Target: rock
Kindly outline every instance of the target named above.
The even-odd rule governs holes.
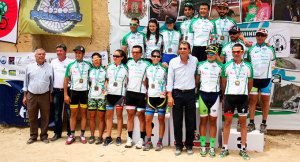
[[[105,155],[102,153],[98,156],[103,157]]]

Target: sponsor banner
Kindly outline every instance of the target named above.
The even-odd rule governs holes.
[[[23,0],[20,10],[20,33],[39,34],[50,34],[67,36],[74,37],[91,37],[92,33],[92,5],[90,0],[38,0],[34,1],[30,0]]]
[[[20,0],[0,0],[0,41],[2,41],[12,43],[16,43],[17,41],[17,32],[18,22],[19,4]]]
[[[0,52],[0,79],[19,80],[23,80],[25,76],[25,67],[29,64],[35,62],[35,60],[34,53],[24,52],[14,53]],[[102,65],[104,66],[108,64],[108,55],[106,51],[98,51],[98,52],[102,57]],[[57,58],[57,57],[56,53],[46,53],[46,59],[50,64],[53,59]],[[84,60],[90,61],[92,64],[92,61],[91,57],[92,53],[86,53],[84,57]],[[75,55],[72,53],[68,53],[67,56],[68,57],[72,59],[75,59]]]

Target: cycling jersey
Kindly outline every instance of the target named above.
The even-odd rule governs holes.
[[[274,48],[271,46],[267,46],[265,43],[261,46],[260,47],[257,43],[256,45],[251,47],[248,52],[247,59],[252,65],[254,73],[253,72],[253,76],[255,79],[270,78],[272,77],[271,70],[272,72],[272,61],[274,61],[276,60],[276,56]]]
[[[195,18],[197,19],[193,19],[190,25],[189,32],[190,32],[189,35],[188,39],[192,39],[188,41],[194,42],[193,43],[193,46],[206,46],[210,44],[210,40],[212,37],[212,36],[216,34],[216,27],[214,21],[209,20],[206,18]]]
[[[194,18],[189,18],[191,19],[187,19],[180,24],[180,30],[182,35],[183,41],[188,41],[186,42],[190,43],[191,47],[193,45],[193,41],[192,43],[191,39],[188,39],[189,33],[189,28],[190,24]],[[192,47],[191,48],[192,50]]]
[[[216,61],[211,62],[207,60],[198,63],[196,75],[200,76],[200,91],[209,92],[219,92],[220,90],[220,78],[222,74],[222,64]]]
[[[235,60],[232,60],[230,61],[224,65],[222,73],[222,77],[227,79],[225,94],[236,95],[248,95],[248,79],[253,79],[253,72],[251,64],[243,60],[242,61],[240,64],[237,64],[233,61]]]
[[[128,66],[122,63],[117,66],[116,67],[115,63],[111,63],[107,68],[107,73],[106,78],[108,79],[108,83],[107,88],[108,94],[114,95],[118,95],[125,96],[126,90],[125,84],[127,83],[128,75]]]
[[[228,18],[227,16],[225,17],[224,18],[220,17],[217,19],[213,20],[216,26],[216,32],[218,36],[217,42],[224,45],[225,44],[229,42],[230,40],[229,34],[229,30],[230,30],[232,26],[237,26],[237,25],[236,21],[230,18]]]
[[[128,34],[123,37],[122,42],[122,46],[127,46],[128,54],[128,58],[132,58],[132,56],[131,51],[132,53],[132,47],[135,45],[139,45],[143,48],[142,52],[144,52],[144,47],[145,39],[144,41],[145,37],[144,36],[145,34],[141,32],[137,32],[133,33],[134,32],[129,32]]]
[[[150,37],[148,41],[146,36],[145,34],[146,48],[146,52],[144,56],[144,58],[146,58],[150,59],[151,57],[151,52],[154,50],[159,50],[160,52],[163,41],[163,39],[162,35],[159,35],[159,39],[157,43],[156,42],[156,35],[152,33],[151,32]]]
[[[80,91],[86,91],[89,89],[88,78],[88,70],[92,67],[91,63],[83,60],[84,61],[80,61],[76,60],[75,61],[69,64],[66,70],[65,77],[69,77],[71,80],[71,84],[70,88],[71,90]]]
[[[164,44],[163,53],[166,54],[176,54],[177,56],[177,52],[179,47],[180,39],[181,35],[180,32],[179,32],[175,30],[171,30],[168,29],[161,31],[161,35],[163,36],[163,46]]]
[[[241,44],[244,48],[244,56],[241,58],[246,58],[247,54],[247,50],[248,50],[244,43],[240,40],[236,41],[238,42],[233,42],[231,41],[227,43],[224,46],[223,44],[221,56],[224,56],[225,58],[225,62],[229,62],[230,61],[233,59],[232,48],[235,44]]]
[[[157,65],[151,64],[151,65],[147,67],[146,72],[146,77],[147,75],[149,85],[148,90],[148,97],[160,97],[161,92],[166,91],[166,87],[167,69],[160,64],[162,63],[155,64]]]
[[[150,64],[149,62],[144,60],[145,59],[140,59],[136,62],[135,63],[134,59],[130,59],[127,63],[128,69],[129,69],[129,73],[128,77],[129,79],[127,89],[129,91],[140,93],[146,93],[147,90],[144,84],[142,83],[145,81],[146,77],[146,69]]]
[[[100,66],[99,68],[93,67],[89,70],[89,80],[91,83],[91,88],[90,88],[88,97],[90,98],[99,99],[104,99],[104,94],[102,93],[102,89],[105,89],[104,83],[105,83],[106,76],[106,72],[104,67]]]

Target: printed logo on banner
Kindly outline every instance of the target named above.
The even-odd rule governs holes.
[[[147,9],[147,5],[145,4],[145,0],[125,0],[127,1],[123,2],[122,6],[124,11],[124,15],[126,15],[126,17],[131,18],[129,19],[134,18],[142,19],[146,14]]]
[[[6,72],[5,67],[1,72],[2,75],[7,75],[7,70]]]
[[[2,64],[6,64],[7,60],[6,56],[2,56],[1,58],[1,62]]]
[[[276,34],[272,36],[268,41],[268,43],[269,43],[274,47],[275,51],[275,52],[279,52],[279,53],[286,49],[287,47],[287,42],[284,36],[285,35],[280,34]]]
[[[15,63],[15,57],[9,57],[9,63],[7,64],[14,65]]]
[[[9,70],[9,76],[16,76],[16,70]]]
[[[18,11],[18,7],[17,0],[0,0],[0,38],[1,38],[7,35],[13,30],[15,25],[17,21]]]
[[[25,71],[23,70],[19,70],[19,75],[25,75]]]
[[[33,10],[31,10],[30,15],[30,19],[33,19],[41,29],[47,32],[55,34],[64,33],[65,33],[71,30],[77,23],[82,21],[82,16],[84,16],[80,13],[80,9],[79,4],[77,0],[38,0]]]

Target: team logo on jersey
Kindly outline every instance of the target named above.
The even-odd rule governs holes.
[[[269,45],[270,44],[274,47],[275,51],[275,52],[279,52],[280,53],[287,48],[287,41],[283,35],[281,34],[276,34],[272,36],[268,41]]]
[[[33,19],[41,29],[47,32],[55,34],[64,33],[65,33],[71,30],[77,23],[82,21],[82,14],[80,13],[80,9],[79,4],[77,0],[38,0],[33,10],[31,10],[30,15],[30,19]]]
[[[124,0],[126,1],[122,3],[123,11],[124,11],[124,15],[126,15],[126,17],[131,18],[129,19],[134,18],[142,19],[146,14],[147,8],[147,4],[146,6],[145,0]]]

